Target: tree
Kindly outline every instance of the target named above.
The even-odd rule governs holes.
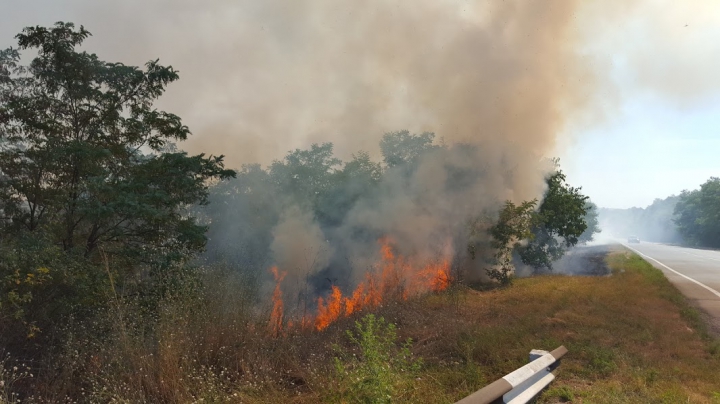
[[[243,269],[260,269],[264,271],[273,264],[270,260],[270,247],[273,238],[272,229],[277,225],[282,208],[278,190],[267,171],[262,169],[259,164],[243,165],[236,178],[216,184],[211,189],[209,205],[200,210],[209,223],[208,236],[208,243],[205,256],[209,262],[224,262],[234,264]]]
[[[690,244],[715,248],[720,247],[720,177],[712,177],[701,186],[699,190],[682,192],[673,212],[677,215],[675,222],[682,237]]]
[[[580,236],[578,242],[582,244],[592,241],[594,237],[594,234],[602,232],[599,226],[598,215],[598,208],[596,204],[589,200],[587,200],[585,207],[587,213],[584,218],[587,225],[586,229]]]
[[[492,237],[491,246],[495,251],[494,256],[494,266],[486,270],[489,277],[498,281],[503,284],[510,283],[510,275],[514,269],[512,261],[512,256],[515,249],[521,248],[523,240],[531,239],[533,236],[532,230],[539,217],[534,210],[538,200],[530,200],[517,205],[507,200],[504,206],[501,210],[497,221],[488,231]],[[469,252],[472,258],[475,258],[475,251],[471,248]]]
[[[668,243],[675,243],[683,241],[674,222],[675,215],[674,210],[680,196],[670,196],[664,199],[655,199],[652,204],[644,208],[635,207],[626,209],[599,208],[599,219],[604,230],[617,237],[627,237],[631,235],[636,235],[642,240]]]
[[[435,133],[425,132],[419,135],[410,134],[407,130],[403,131],[393,132],[385,134],[381,140],[380,145],[385,164],[389,167],[394,167],[415,162],[420,156],[430,151],[437,149],[442,146],[433,145]]]
[[[310,208],[314,208],[320,195],[330,188],[332,181],[332,177],[337,167],[341,164],[340,160],[333,156],[333,143],[324,143],[320,145],[312,144],[310,150],[303,150],[297,149],[288,153],[282,161],[274,161],[269,169],[271,180],[274,184],[296,202]]]
[[[179,75],[173,68],[160,65],[157,60],[148,62],[144,69],[99,60],[97,55],[76,50],[90,34],[82,26],[78,29],[71,23],[60,22],[51,27],[29,27],[16,36],[19,48],[0,51],[0,220],[1,248],[28,239],[89,263],[100,263],[101,248],[113,262],[113,268],[132,272],[140,264],[160,265],[184,259],[201,250],[205,242],[205,227],[197,224],[186,208],[194,204],[207,203],[207,182],[234,176],[234,171],[224,169],[222,157],[190,156],[183,152],[168,152],[174,142],[186,139],[190,132],[177,115],[155,109],[152,104]],[[27,67],[20,64],[20,50],[37,50],[37,55]],[[0,271],[13,271],[17,269],[1,264]]]
[[[332,227],[340,226],[348,213],[360,198],[370,198],[380,182],[383,172],[380,164],[373,162],[367,152],[360,152],[353,155],[351,160],[345,163],[342,169],[334,172],[331,178],[331,184],[326,191],[320,196],[316,209],[317,218],[322,225]]]
[[[588,197],[581,194],[579,188],[569,186],[566,182],[566,177],[561,170],[558,169],[546,178],[547,189],[537,213],[537,219],[533,222],[532,236],[526,245],[518,245],[517,251],[524,263],[536,268],[545,267],[552,270],[552,262],[557,260],[563,256],[567,248],[576,245],[588,227],[585,219],[589,205],[587,203]]]

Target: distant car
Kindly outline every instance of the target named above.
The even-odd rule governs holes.
[[[628,243],[640,243],[640,241],[638,237],[636,236],[629,236],[628,239]]]

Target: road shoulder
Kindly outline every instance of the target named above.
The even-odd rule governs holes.
[[[625,244],[621,243],[623,247],[639,255],[649,263],[661,271],[666,277],[687,299],[689,304],[700,311],[701,316],[708,325],[708,331],[716,337],[720,337],[720,296],[715,295],[717,291],[685,275],[680,271],[653,257],[645,253],[639,251]]]

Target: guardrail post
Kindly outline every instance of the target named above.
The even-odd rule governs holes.
[[[525,404],[534,398],[555,379],[555,375],[551,371],[559,365],[559,361],[568,351],[563,345],[550,352],[539,350],[532,350],[529,357],[530,363],[508,374],[456,403],[457,404],[487,404],[499,401],[508,404]]]

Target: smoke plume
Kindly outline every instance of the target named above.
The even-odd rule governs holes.
[[[171,87],[158,106],[179,114],[195,134],[182,148],[225,155],[230,168],[249,163],[268,164],[294,148],[306,148],[313,142],[333,142],[336,155],[345,160],[362,149],[378,159],[380,138],[387,132],[404,129],[417,133],[429,131],[443,139],[434,150],[418,157],[411,166],[387,168],[376,186],[363,195],[337,199],[353,202],[328,214],[335,222],[323,219],[313,209],[322,191],[306,192],[307,200],[292,200],[270,171],[249,165],[237,181],[217,189],[228,197],[214,208],[221,212],[211,224],[209,250],[260,266],[276,264],[289,273],[287,280],[311,276],[317,290],[326,278],[330,284],[357,283],[378,258],[378,237],[390,237],[400,253],[417,263],[439,257],[478,273],[464,256],[470,218],[491,217],[506,198],[517,202],[542,196],[547,168],[542,161],[553,149],[570,116],[589,107],[597,81],[591,65],[579,53],[576,17],[578,1],[559,0],[545,1],[460,2],[431,0],[340,2],[333,0],[253,0],[198,2],[190,0],[130,1],[108,4],[86,0],[73,3],[79,19],[95,35],[87,45],[104,59],[139,64],[157,57],[180,70],[181,81]],[[312,265],[304,265],[311,254],[320,254]]]
[[[419,158],[412,169],[388,169],[376,189],[357,199],[338,225],[318,223],[306,207],[286,206],[285,189],[274,188],[267,209],[280,216],[272,230],[271,261],[296,280],[314,276],[316,289],[336,283],[353,286],[378,259],[378,237],[390,236],[399,251],[417,264],[438,257],[483,266],[458,257],[464,250],[468,219],[482,215],[491,216],[505,199],[517,201],[541,197],[546,169],[541,158],[551,152],[568,116],[587,105],[596,80],[578,54],[573,20],[577,5],[572,1],[533,2],[517,1],[491,2],[482,5],[432,1],[392,2],[375,0],[359,3],[322,0],[272,1],[218,2],[200,5],[192,1],[154,2],[140,16],[129,4],[114,11],[143,27],[159,24],[146,37],[150,48],[169,40],[161,36],[171,32],[176,46],[163,50],[163,60],[180,68],[183,84],[171,89],[162,106],[182,115],[196,135],[182,147],[226,154],[230,167],[255,162],[266,164],[293,148],[306,148],[310,142],[332,141],[337,155],[343,159],[362,149],[377,157],[379,140],[384,133],[399,129],[436,132],[446,146]],[[241,238],[232,227],[228,233],[214,235],[216,240],[256,240],[254,228],[246,228]],[[306,266],[311,250],[322,254],[321,262]],[[143,21],[166,12],[165,19]]]
[[[180,70],[182,80],[171,87],[161,106],[180,114],[195,134],[184,148],[226,154],[230,167],[252,162],[268,163],[288,150],[317,141],[333,141],[340,157],[364,149],[376,156],[379,137],[390,130],[433,131],[448,141],[481,142],[494,153],[521,148],[540,154],[550,152],[567,116],[587,102],[595,80],[576,53],[574,29],[575,1],[522,2],[512,1],[479,3],[425,0],[344,2],[326,0],[197,2],[189,0],[142,2],[136,0],[112,4],[79,1],[77,23],[84,23],[96,36],[88,42],[106,59],[139,64],[156,57]]]

